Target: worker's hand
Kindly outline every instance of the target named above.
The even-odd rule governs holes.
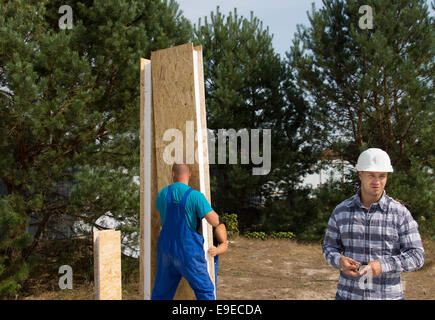
[[[374,277],[375,277],[381,274],[382,272],[382,270],[380,262],[378,260],[374,260],[374,261],[369,262],[365,268],[358,274],[363,275],[367,273],[369,268],[371,268],[371,276]]]
[[[215,246],[211,246],[208,251],[211,256],[213,257],[217,255],[217,248]]]
[[[216,249],[218,249],[218,253],[219,255],[224,253],[227,252],[228,248],[228,241],[226,241],[224,242],[219,244],[218,248]]]
[[[361,275],[361,274],[357,272],[361,265],[362,264],[348,257],[342,256],[339,261],[339,264],[344,273],[348,275],[356,277]]]

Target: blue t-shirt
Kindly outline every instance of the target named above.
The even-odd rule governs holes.
[[[194,231],[196,231],[198,222],[197,221],[198,219],[202,219],[206,214],[213,210],[203,193],[193,189],[187,198],[185,203],[186,219],[189,227]],[[160,191],[157,197],[156,204],[157,210],[159,211],[162,225],[163,227],[166,217],[166,197],[168,189],[168,185]],[[172,183],[172,199],[174,203],[179,203],[183,197],[184,193],[191,187],[183,183],[179,182]]]

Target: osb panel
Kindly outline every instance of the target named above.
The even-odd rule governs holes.
[[[151,225],[151,291],[154,286],[155,278],[157,271],[157,245],[161,227],[160,215],[156,207],[156,202],[157,196],[159,191],[157,181],[157,164],[155,138],[155,129],[154,108],[151,102],[151,183]]]
[[[203,151],[204,167],[205,189],[206,187],[205,194],[207,199],[211,204],[210,180],[209,171],[208,152],[207,129],[207,124],[205,102],[205,91],[204,80],[203,65],[202,46],[197,46],[193,48],[198,52],[198,62],[199,84],[200,102],[201,106],[200,108],[201,116],[201,120],[200,118],[201,123],[203,142]]]
[[[140,147],[140,254],[140,286],[139,284],[141,298],[144,298],[144,243],[144,239],[145,235],[144,230],[145,197],[144,193],[145,179],[146,179],[144,171],[144,155],[145,157],[144,143],[145,139],[150,139],[151,143],[151,194],[150,199],[157,199],[156,157],[154,137],[154,124],[152,102],[151,103],[151,128],[145,128],[144,118],[145,98],[145,76],[144,74],[146,65],[152,62],[146,59],[141,59],[140,62],[140,138],[141,142]],[[155,201],[151,200],[151,257],[157,257],[157,243],[160,230],[160,216],[157,211],[155,205]],[[153,288],[157,269],[156,259],[151,258],[151,288]],[[146,136],[145,132],[151,132],[150,137]]]
[[[197,142],[193,140],[186,141],[186,121],[192,121],[196,132],[196,120],[194,77],[193,56],[193,45],[190,43],[183,45],[153,52],[151,56],[152,68],[153,106],[154,113],[156,157],[157,189],[160,190],[170,184],[172,185],[171,164],[164,161],[163,156],[165,148],[170,142],[163,141],[163,136],[166,130],[171,129],[177,129],[183,134],[183,158],[186,162],[186,143],[194,144],[194,150],[197,150]],[[194,293],[185,279],[182,279],[175,295],[175,299],[195,299]],[[192,175],[189,186],[200,191],[199,168],[198,163],[190,164]],[[209,181],[206,179],[206,186],[209,186]]]
[[[121,275],[121,252],[120,231],[110,230],[105,230],[103,231],[98,231],[94,232],[94,242],[98,257],[96,264],[97,270],[96,278],[97,280],[97,287],[96,298],[100,300],[122,300]]]
[[[193,143],[196,150],[196,141],[185,141],[186,135],[186,121],[192,121],[196,125],[194,90],[193,63],[193,47],[191,43],[179,46],[153,52],[151,56],[152,65],[153,101],[156,139],[157,169],[158,190],[172,183],[171,169],[171,165],[164,162],[163,155],[164,149],[170,143],[163,140],[163,136],[166,130],[171,129],[178,129],[183,135],[183,154],[185,160],[186,152],[186,143]],[[190,186],[195,189],[199,190],[199,169],[197,165],[190,165],[192,172],[192,178],[190,182]]]
[[[93,259],[94,267],[93,265],[94,273],[94,299],[97,300],[99,299],[99,285],[100,281],[99,276],[99,256],[98,241],[97,232],[93,232],[93,255],[94,261]]]
[[[151,292],[155,282],[155,278],[157,271],[157,248],[158,238],[160,233],[161,227],[160,215],[156,207],[156,201],[159,190],[157,184],[156,156],[155,139],[155,133],[152,129],[151,136],[151,182],[152,180],[151,188],[151,195],[150,199],[152,199],[151,206]],[[152,110],[151,115],[152,113],[151,120],[152,126],[154,129],[154,116]]]
[[[144,130],[144,118],[145,94],[144,96],[145,84],[144,76],[145,70],[145,65],[151,62],[146,59],[141,58],[140,61],[140,283],[139,285],[140,295],[143,299],[144,295],[144,185],[145,181],[144,176],[144,141],[145,137]]]
[[[211,204],[210,178],[209,173],[208,150],[207,129],[206,109],[205,104],[205,89],[204,80],[203,63],[202,46],[198,46],[193,48],[198,52],[198,69],[199,83],[200,105],[200,117],[202,133],[203,157],[204,162],[203,164],[203,168],[205,183],[205,195],[210,204]],[[213,282],[214,283],[215,276],[214,263],[213,264],[214,259],[210,258],[209,261],[209,265],[210,275]],[[213,243],[213,229],[211,225],[207,223],[208,230],[207,231],[208,241],[209,245]]]

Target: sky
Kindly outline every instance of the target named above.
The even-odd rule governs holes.
[[[309,23],[307,15],[307,11],[311,11],[311,3],[315,3],[316,9],[322,7],[322,0],[224,0],[176,0],[185,17],[189,19],[193,24],[197,24],[199,17],[204,21],[204,16],[210,16],[211,11],[216,11],[216,7],[220,6],[220,12],[226,15],[236,7],[239,16],[250,17],[250,12],[253,11],[254,15],[262,21],[264,30],[268,25],[270,34],[273,34],[273,45],[277,53],[284,57],[286,51],[289,51],[298,24],[308,25]]]
[[[185,17],[189,19],[193,24],[197,24],[199,17],[203,22],[205,16],[210,16],[210,11],[216,11],[216,7],[219,6],[221,13],[226,15],[236,7],[239,16],[250,17],[250,12],[253,11],[254,15],[262,21],[264,28],[269,27],[270,34],[273,34],[273,46],[276,52],[285,58],[285,52],[289,51],[298,24],[309,25],[307,11],[311,11],[311,4],[314,3],[317,10],[323,6],[322,0],[176,0]],[[431,16],[434,16],[434,11],[431,9]],[[430,6],[430,0],[426,3]]]

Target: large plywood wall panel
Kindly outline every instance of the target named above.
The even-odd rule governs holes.
[[[154,128],[153,136],[154,143],[152,153],[155,157],[155,169],[153,170],[152,185],[155,191],[151,196],[151,201],[153,205],[151,212],[152,217],[158,216],[155,207],[155,201],[158,191],[172,183],[171,164],[164,161],[163,155],[168,142],[163,140],[164,133],[170,129],[176,129],[182,132],[183,138],[182,142],[183,160],[191,165],[192,178],[189,183],[190,187],[203,192],[210,202],[210,189],[208,163],[203,74],[202,63],[202,52],[200,47],[195,47],[190,43],[183,45],[153,52],[151,56],[152,102],[152,121]],[[154,282],[155,274],[156,248],[157,238],[160,231],[160,221],[151,219],[151,226],[152,247],[151,251],[152,279]],[[192,122],[196,135],[200,129],[203,134],[199,140],[202,158],[200,164],[192,158],[186,158],[186,153],[191,155],[192,145],[194,150],[198,150],[198,143],[193,136],[188,134]],[[194,293],[185,279],[181,280],[174,299],[195,299]],[[145,162],[146,155],[141,153],[141,202],[146,207],[145,195],[142,184],[146,184],[146,175],[143,169]],[[206,247],[212,238],[212,227],[207,223],[203,223]],[[142,100],[142,95],[145,90],[145,80],[141,62],[141,113],[145,102],[145,94]],[[141,247],[144,242],[142,238],[147,236],[144,230],[144,222],[145,216],[141,207]],[[209,260],[209,272],[214,283],[214,265],[208,256]],[[141,137],[146,138],[146,126],[141,124]],[[142,255],[144,251],[141,250],[141,273],[146,262]],[[145,282],[142,274],[141,283]],[[144,66],[149,62],[143,61]],[[142,283],[140,288],[144,291]]]

